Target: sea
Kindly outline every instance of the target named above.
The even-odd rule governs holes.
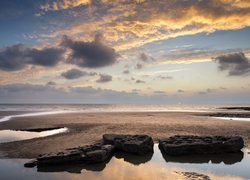
[[[0,104],[0,111],[35,111],[46,112],[51,111],[49,112],[56,111],[63,111],[68,112],[66,111],[85,112],[150,112],[166,112],[170,111],[183,112],[199,112],[214,111],[218,111],[218,108],[227,107],[249,107],[250,105],[244,104],[231,105],[217,104]]]
[[[141,157],[128,154],[116,154],[106,162],[94,165],[78,164],[74,165],[37,168],[25,168],[23,164],[31,159],[12,159],[0,158],[0,179],[6,180],[11,179],[29,180],[36,179],[58,179],[62,180],[81,179],[99,180],[128,179],[135,180],[140,179],[144,180],[173,179],[220,179],[224,180],[250,179],[249,166],[250,168],[250,150],[245,147],[241,152],[234,154],[224,154],[208,156],[203,155],[179,157],[167,157],[162,154],[158,147],[158,143],[154,145],[154,153]],[[14,117],[39,116],[51,114],[75,112],[93,112],[97,113],[102,112],[206,112],[210,113],[215,112],[246,112],[243,110],[234,110],[220,109],[224,107],[249,107],[250,105],[217,105],[191,104],[143,105],[121,104],[117,105],[111,104],[0,104],[0,114],[2,111],[2,116],[0,116],[0,122],[9,121]],[[0,143],[8,143],[14,141],[26,140],[30,138],[38,138],[64,132],[69,130],[64,128],[56,130],[52,130],[44,132],[30,132],[7,130],[0,131]],[[234,118],[228,117],[228,120],[243,120],[250,121],[250,118]]]

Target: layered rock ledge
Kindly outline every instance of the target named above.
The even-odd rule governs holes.
[[[70,164],[90,164],[104,162],[111,158],[113,153],[115,150],[121,152],[131,153],[137,155],[145,155],[149,153],[153,154],[153,147],[154,143],[152,138],[146,135],[123,135],[109,134],[105,134],[101,143],[74,148],[67,149],[63,152],[43,154],[36,159],[29,162],[25,163],[24,167],[45,166],[55,165]]]
[[[175,155],[200,154],[214,154],[227,153],[231,153],[240,152],[241,150],[244,146],[244,142],[242,138],[243,137],[236,136],[232,137],[216,136],[188,136],[184,135],[186,136],[173,136],[168,138],[164,138],[159,140],[159,148],[161,149],[162,153],[165,153],[169,155]]]
[[[147,154],[153,152],[153,148],[154,144],[153,140],[150,136],[146,135],[126,135],[108,134],[104,134],[103,137],[104,144],[109,144],[114,145],[114,147],[118,150],[130,153],[141,155]]]
[[[103,162],[110,158],[112,155],[114,149],[114,145],[104,145],[100,143],[96,143],[98,144],[88,145],[84,146],[75,148],[67,149],[66,151],[55,153],[50,153],[41,155],[35,160],[28,162],[23,166],[27,167],[42,166],[53,165],[71,164],[80,163],[88,163],[86,164],[92,163],[96,163]]]

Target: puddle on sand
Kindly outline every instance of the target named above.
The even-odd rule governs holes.
[[[227,120],[240,121],[250,121],[250,118],[244,118],[230,117],[211,117],[211,118],[223,120]]]
[[[38,132],[25,131],[15,130],[0,130],[0,143],[9,142],[24,140],[31,139],[35,138],[44,137],[61,133],[68,131],[68,129],[66,128],[59,128],[57,129],[49,130]]]
[[[154,154],[150,154],[142,157],[140,156],[131,155],[124,153],[117,153],[107,162],[95,165],[69,165],[48,167],[30,168],[24,168],[23,164],[29,160],[21,159],[0,159],[0,179],[33,179],[58,179],[62,180],[71,179],[112,179],[141,179],[145,180],[164,179],[185,179],[185,175],[188,176],[200,177],[200,178],[208,176],[212,179],[231,179],[235,180],[240,179],[250,179],[249,166],[250,168],[250,155],[245,151],[241,153],[235,154],[210,155],[190,156],[175,157],[165,156],[163,157],[157,145],[154,146]]]

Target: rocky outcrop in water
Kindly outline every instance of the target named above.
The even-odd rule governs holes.
[[[175,155],[200,154],[210,154],[229,153],[240,152],[244,145],[244,141],[243,141],[242,137],[237,136],[233,137],[215,136],[172,136],[174,137],[164,138],[159,140],[159,147],[163,153],[165,153],[169,155]]]
[[[40,155],[35,162],[38,166],[55,165],[67,164],[80,163],[96,163],[103,162],[109,158],[110,158],[112,154],[114,149],[114,145],[104,145],[100,143],[97,144],[89,145],[88,145],[76,148],[67,149],[66,151],[55,153],[51,153]],[[25,163],[25,167],[32,167],[31,162]]]
[[[206,114],[205,115],[205,116],[214,117],[222,117],[237,118],[250,118],[250,114],[249,112],[247,113],[230,113],[224,112],[226,113],[218,112],[220,113]],[[204,116],[203,114],[202,116]]]
[[[51,165],[74,164],[83,164],[81,163],[90,164],[103,162],[112,157],[114,150],[121,152],[125,152],[140,155],[144,155],[149,153],[153,154],[153,146],[154,144],[152,138],[146,135],[126,135],[104,134],[103,137],[102,143],[92,144],[94,145],[88,145],[80,147],[67,149],[66,151],[55,153],[42,154],[35,160],[25,163],[24,167],[44,166]]]
[[[154,143],[152,138],[150,136],[146,135],[126,135],[108,134],[104,134],[103,137],[104,144],[112,144],[118,150],[130,153],[141,155],[142,155],[154,152],[153,151],[153,147]]]
[[[101,143],[74,148],[67,149],[63,152],[43,154],[36,159],[25,163],[24,167],[33,167],[37,165],[41,171],[51,171],[51,169],[47,169],[42,167],[56,166],[78,164],[89,164],[104,163],[104,168],[106,163],[110,160],[115,151],[118,158],[124,158],[124,160],[136,164],[144,163],[151,159],[153,153],[153,149],[154,143],[151,137],[146,135],[125,135],[109,134],[105,134]],[[213,136],[172,136],[174,137],[164,138],[159,140],[159,147],[163,153],[163,157],[168,157],[165,155],[172,155],[179,156],[177,155],[198,154],[212,154],[231,153],[240,152],[244,145],[243,139],[237,136],[233,137]],[[143,158],[130,157],[125,155],[132,153],[134,156],[141,157]],[[65,167],[61,167],[58,169],[65,169]],[[86,166],[81,166],[84,168]]]
[[[239,110],[250,111],[250,107],[223,107],[221,108],[217,108],[220,109],[233,110]]]

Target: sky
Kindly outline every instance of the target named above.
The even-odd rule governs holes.
[[[0,103],[43,103],[118,104],[197,104],[249,104],[250,98],[250,0],[244,0],[90,0],[0,0]]]

